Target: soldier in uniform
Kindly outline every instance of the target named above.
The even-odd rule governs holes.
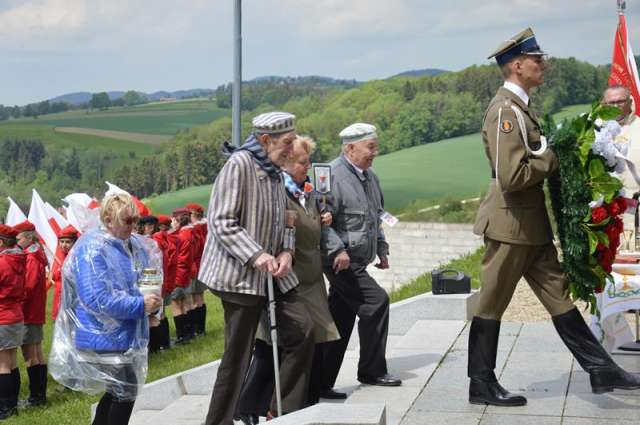
[[[529,90],[542,84],[545,67],[545,55],[539,46],[531,29],[527,29],[501,44],[489,58],[495,57],[506,81],[491,102],[485,114],[482,130],[483,141],[492,172],[488,192],[480,207],[474,229],[475,234],[484,235],[486,252],[482,262],[481,274],[482,286],[478,308],[470,326],[468,359],[469,397],[470,403],[506,406],[526,405],[526,397],[509,393],[498,382],[494,373],[501,317],[509,304],[518,281],[524,277],[540,301],[551,315],[554,326],[565,344],[585,371],[589,373],[593,393],[604,393],[619,389],[640,389],[640,376],[628,373],[617,366],[593,335],[569,297],[568,282],[558,261],[549,219],[546,211],[543,187],[544,180],[558,169],[558,160],[543,136],[538,118],[529,107]]]

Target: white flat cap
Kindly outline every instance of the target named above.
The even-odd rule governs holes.
[[[375,126],[370,124],[364,123],[354,123],[341,131],[339,135],[342,139],[342,144],[349,144],[359,142],[365,140],[369,140],[377,138],[377,130]]]
[[[295,130],[295,115],[285,112],[274,111],[274,112],[263,113],[253,118],[252,124],[256,132],[266,134],[276,134],[289,132]]]

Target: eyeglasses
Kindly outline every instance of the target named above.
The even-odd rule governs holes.
[[[621,99],[619,100],[613,100],[605,102],[604,103],[605,105],[614,106],[619,105],[623,105],[629,102],[631,100],[629,99]]]

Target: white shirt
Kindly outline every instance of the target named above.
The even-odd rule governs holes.
[[[345,154],[345,159],[349,162],[359,174],[361,176],[363,175],[364,171],[353,163]]]
[[[507,81],[505,81],[503,87],[515,94],[522,100],[524,104],[528,106],[529,102],[529,96],[522,87],[521,87],[514,83]]]

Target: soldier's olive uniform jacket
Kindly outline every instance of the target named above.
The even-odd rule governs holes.
[[[540,147],[541,128],[537,117],[516,94],[501,86],[485,113],[482,130],[482,134],[485,151],[491,165],[492,177],[487,194],[480,206],[474,228],[474,233],[502,242],[525,245],[543,245],[552,241],[553,237],[545,203],[543,188],[544,179],[554,172],[558,167],[558,160],[550,148],[538,156],[532,155],[526,149],[516,114],[512,108],[513,104],[522,111],[529,145],[534,150]]]
[[[326,264],[330,264],[340,251],[346,250],[352,264],[357,265],[366,265],[374,261],[377,256],[386,256],[389,252],[384,233],[381,227],[381,216],[384,204],[382,192],[378,178],[370,168],[362,175],[342,155],[331,163],[332,176],[331,201],[328,208],[333,216],[332,226],[322,226],[323,246],[326,250],[324,258]]]

